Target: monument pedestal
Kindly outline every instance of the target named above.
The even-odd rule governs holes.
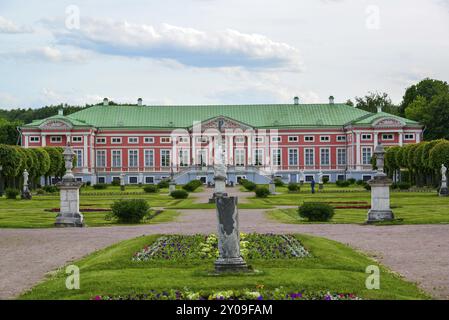
[[[30,191],[27,184],[23,188],[21,195],[21,199],[26,200],[31,200],[32,198],[31,192]]]
[[[219,257],[215,262],[215,272],[240,272],[248,270],[247,264],[241,256],[240,251],[240,238],[238,214],[237,203],[238,202],[237,197],[216,197],[216,201],[218,225],[218,243]]]
[[[368,216],[367,223],[370,223],[382,221],[390,221],[394,219],[394,215],[390,207],[390,186],[393,182],[385,175],[377,175],[371,180],[367,182],[371,187],[371,208],[368,212]]]
[[[60,213],[57,215],[55,225],[57,227],[84,227],[83,215],[79,212],[79,189],[82,185],[82,182],[72,181],[65,181],[64,180],[56,185],[60,188]]]
[[[174,181],[170,181],[169,184],[169,194],[170,194],[176,190],[176,183]]]
[[[439,196],[444,197],[445,197],[449,196],[449,190],[447,186],[447,182],[445,181],[443,181],[440,188],[439,192]]]
[[[272,180],[269,184],[269,190],[270,194],[275,194],[276,192],[276,187],[274,182]]]
[[[319,190],[323,190],[324,186],[323,183],[319,183]]]

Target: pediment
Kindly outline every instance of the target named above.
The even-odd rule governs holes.
[[[70,129],[73,127],[71,123],[58,119],[51,119],[53,120],[48,120],[43,123],[38,127],[41,129],[57,129],[61,130]]]
[[[376,120],[372,122],[372,126],[378,128],[391,128],[402,127],[406,125],[404,122],[398,119],[390,117],[382,117],[384,118],[376,119]]]
[[[203,121],[201,124],[203,130],[212,129],[216,129],[217,131],[220,127],[224,130],[231,130],[240,129],[244,130],[251,129],[252,127],[248,125],[234,119],[223,116],[219,116]]]

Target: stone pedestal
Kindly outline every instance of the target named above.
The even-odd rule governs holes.
[[[169,194],[170,194],[176,190],[176,183],[174,181],[170,181],[169,184]]]
[[[215,182],[214,190],[214,194],[218,195],[223,194],[225,193],[226,183],[226,178],[224,177],[214,177],[214,184]]]
[[[215,272],[240,272],[248,270],[247,264],[241,256],[240,251],[240,242],[239,221],[237,205],[237,197],[216,197],[216,201],[218,225],[218,241],[219,257],[215,262]]]
[[[275,194],[276,190],[276,187],[274,182],[272,180],[269,184],[269,190],[270,194]]]
[[[79,212],[79,190],[82,185],[82,182],[70,181],[64,181],[64,180],[56,185],[60,188],[60,213],[57,215],[55,225],[57,227],[84,227],[83,215]]]
[[[324,188],[324,184],[323,183],[319,183],[319,190],[323,190]]]
[[[446,181],[442,181],[441,186],[439,192],[439,196],[445,197],[449,196],[449,188],[448,190],[447,182]]]
[[[121,191],[125,191],[125,175],[123,172],[120,176],[120,189]]]
[[[371,180],[367,182],[371,187],[371,208],[368,212],[368,216],[367,223],[382,221],[390,221],[394,219],[394,215],[390,207],[390,186],[393,182],[385,175],[377,175]]]

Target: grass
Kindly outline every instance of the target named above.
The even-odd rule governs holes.
[[[52,227],[55,221],[56,213],[44,211],[46,209],[59,208],[60,204],[58,195],[53,195],[49,196],[36,196],[31,200],[10,200],[3,198],[0,199],[0,228],[47,228]],[[136,198],[136,196],[120,196],[108,195],[86,196],[81,194],[80,208],[109,208],[114,201],[123,198]],[[107,212],[84,212],[85,223],[89,226],[105,226],[118,225],[114,220],[110,221],[105,219]],[[175,200],[168,196],[157,194],[144,194],[137,197],[147,199],[151,207],[162,207],[167,204],[176,204],[180,200]],[[152,219],[146,222],[150,224],[172,221],[179,215],[175,210],[166,210]]]
[[[306,290],[310,292],[327,291],[342,293],[353,293],[365,299],[425,299],[430,298],[417,288],[415,284],[407,282],[397,275],[380,266],[380,290],[368,290],[365,286],[365,281],[368,275],[365,271],[368,265],[379,265],[374,260],[342,244],[321,238],[302,235],[296,235],[313,257],[296,260],[252,260],[251,265],[262,273],[250,276],[238,275],[209,276],[207,272],[213,269],[212,261],[189,260],[133,262],[131,259],[134,253],[143,247],[152,243],[159,236],[146,236],[124,241],[90,255],[73,263],[80,268],[80,290],[67,290],[65,286],[66,275],[63,268],[51,275],[47,279],[19,297],[23,299],[89,299],[97,295],[124,295],[134,293],[145,293],[152,289],[157,290],[180,289],[187,287],[193,290],[217,290],[254,288],[258,285],[263,285],[267,288],[274,288],[282,286],[287,289],[298,290]]]
[[[387,224],[449,224],[449,198],[439,197],[434,193],[410,192],[391,192],[391,206],[397,220]],[[264,204],[276,206],[284,205],[287,206],[298,206],[304,202],[326,202],[333,201],[337,202],[352,201],[365,201],[370,205],[370,193],[355,192],[340,194],[326,193],[311,195],[313,194],[285,194],[270,196],[265,199],[250,198],[249,201],[254,204]],[[367,216],[367,209],[337,209],[335,214],[330,223],[364,223]],[[268,212],[266,216],[284,223],[307,223],[307,221],[299,218],[296,208],[290,209],[279,208]]]

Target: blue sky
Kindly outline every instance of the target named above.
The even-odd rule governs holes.
[[[134,102],[141,96],[146,104],[291,103],[295,94],[305,103],[325,102],[330,94],[340,101],[364,95],[369,91],[385,91],[398,103],[406,87],[428,76],[449,81],[449,0],[316,0],[312,1],[284,0],[168,0],[164,1],[132,0],[127,1],[109,0],[60,1],[40,0],[0,0],[0,108],[31,107],[62,103],[76,104],[95,103],[105,97],[121,102]]]

